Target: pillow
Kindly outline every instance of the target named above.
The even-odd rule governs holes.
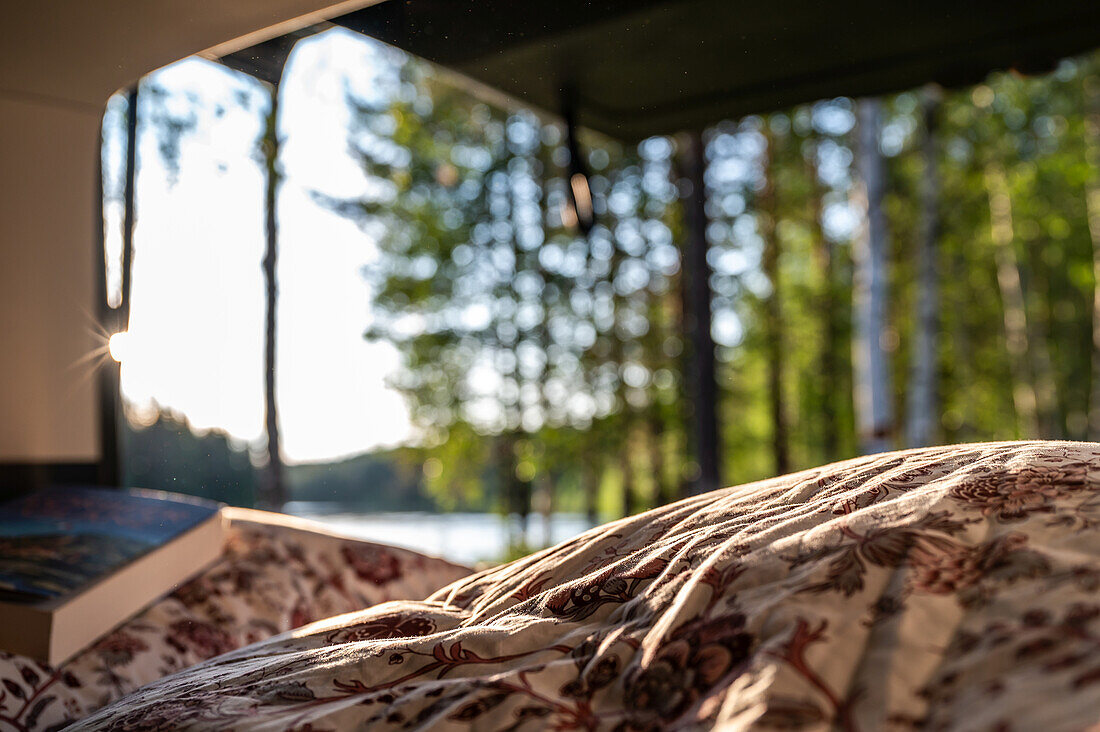
[[[281,515],[243,509],[226,509],[231,527],[223,558],[56,669],[22,657],[0,652],[0,721],[23,730],[51,729],[85,717],[94,710],[154,680],[220,654],[331,615],[362,609],[387,600],[424,597],[438,588],[469,573],[469,569],[416,552],[337,536],[310,522]]]
[[[1007,443],[934,448],[871,456],[751,485],[712,492],[610,524],[533,556],[456,582],[423,602],[394,602],[313,624],[222,656],[149,685],[83,721],[81,729],[253,728],[276,729],[713,729],[1086,729],[1100,720],[1100,445],[1070,443]]]

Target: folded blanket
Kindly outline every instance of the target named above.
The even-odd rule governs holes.
[[[1100,720],[1100,445],[1032,442],[934,448],[872,456],[693,498],[602,527],[541,553],[454,583],[423,602],[394,602],[324,621],[230,653],[152,684],[86,719],[80,729],[243,728],[323,730],[370,729],[729,729],[1084,729]]]
[[[275,514],[241,509],[227,509],[230,524],[229,539],[221,559],[165,598],[158,601],[56,669],[7,652],[0,655],[0,729],[41,730],[64,726],[149,682],[225,652],[331,615],[361,609],[392,599],[419,598],[471,571],[440,559],[397,548],[345,538],[326,532],[316,524]]]

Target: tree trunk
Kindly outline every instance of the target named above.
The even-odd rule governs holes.
[[[541,535],[538,542],[540,549],[552,545],[553,529],[553,516],[555,508],[554,486],[557,482],[558,477],[549,470],[543,470],[536,479],[534,493],[532,501],[533,507],[539,515],[541,527]]]
[[[1086,105],[1085,131],[1086,155],[1091,173],[1086,189],[1086,206],[1088,226],[1092,243],[1094,280],[1092,324],[1091,385],[1088,421],[1088,440],[1100,442],[1100,78],[1093,76],[1085,81]]]
[[[856,414],[862,452],[867,453],[882,452],[891,448],[894,421],[889,356],[885,347],[887,339],[887,304],[888,290],[887,273],[888,227],[883,202],[886,183],[885,164],[879,148],[880,102],[876,99],[863,99],[858,102],[858,138],[856,162],[861,184],[857,192],[865,214],[863,226],[853,246],[854,274],[853,312],[854,319],[853,354]]]
[[[606,452],[598,446],[602,430],[589,427],[588,434],[580,437],[584,446],[583,461],[580,471],[580,477],[584,494],[584,510],[588,527],[595,527],[599,522],[598,502],[604,471],[603,459]],[[592,242],[589,234],[584,234],[585,252],[585,273],[591,273],[593,265]],[[584,368],[582,372],[585,386],[590,396],[594,397],[596,390],[594,370],[590,368]],[[594,332],[598,332],[594,307],[586,317]],[[584,291],[590,296],[594,296],[596,279],[594,275],[587,278],[590,284]]]
[[[524,406],[518,392],[505,402],[506,414],[511,411],[513,416],[506,427],[509,431],[508,444],[509,470],[507,477],[508,512],[519,518],[518,537],[512,547],[526,552],[530,544],[530,519],[533,489],[531,476],[521,476],[519,470],[524,446],[521,442],[525,436],[522,432]],[[508,188],[508,212],[507,221],[510,228],[510,244],[512,256],[512,268],[511,295],[518,304],[524,299],[516,288],[516,274],[520,271],[523,255],[518,239],[518,224],[516,219],[517,203],[517,191],[511,184]],[[511,342],[504,345],[514,353],[522,340],[522,331],[513,312],[511,324],[515,334]],[[523,380],[519,370],[518,359],[513,359],[509,377],[519,386]]]
[[[108,336],[128,330],[131,304],[130,300],[132,269],[133,237],[136,221],[136,192],[139,85],[135,84],[127,93],[126,137],[127,141],[123,198],[124,214],[122,225],[121,285],[118,304],[113,308],[108,287],[103,232],[103,181],[102,156],[97,157],[97,199],[99,203],[98,250],[102,255],[99,260],[98,278],[102,293],[99,303],[100,323]],[[121,394],[121,363],[105,358],[100,370],[100,461],[97,478],[100,485],[121,486],[125,482],[119,428],[124,412]]]
[[[940,93],[937,87],[929,87],[924,91],[922,108],[925,130],[921,153],[923,161],[923,173],[921,189],[921,228],[917,261],[917,286],[915,323],[911,361],[911,374],[908,392],[907,438],[909,447],[927,446],[935,442],[938,408],[938,361],[939,307],[938,241],[940,236],[940,216],[939,212],[940,184],[938,165],[937,123],[940,105]]]
[[[265,394],[264,404],[267,445],[267,463],[263,471],[257,505],[268,510],[280,511],[287,499],[280,445],[279,424],[276,399],[276,357],[277,253],[278,248],[277,199],[280,178],[279,165],[278,108],[279,84],[271,87],[269,110],[266,119],[262,148],[266,177],[265,204],[265,222],[266,248],[263,264],[266,304],[264,358]]]
[[[622,445],[619,452],[619,463],[622,476],[621,488],[622,516],[632,516],[636,511],[636,488],[634,478],[634,468],[632,458],[632,439],[628,438]]]
[[[1035,292],[1046,291],[1048,297],[1039,300],[1039,312],[1028,317],[1031,363],[1036,394],[1036,402],[1039,436],[1044,439],[1065,439],[1066,420],[1056,381],[1055,370],[1050,351],[1050,334],[1054,326],[1051,304],[1051,272],[1039,256],[1039,260],[1033,263],[1031,278]],[[1053,246],[1048,241],[1045,246]]]
[[[688,136],[687,156],[692,193],[687,204],[688,233],[683,272],[684,278],[686,339],[690,346],[690,371],[696,460],[699,468],[698,478],[692,485],[692,493],[706,492],[721,487],[720,436],[717,415],[718,393],[715,364],[715,345],[711,334],[712,312],[711,305],[710,268],[707,261],[705,168],[705,145],[700,131],[693,131]]]
[[[966,442],[975,440],[978,406],[973,389],[968,389],[965,385],[976,383],[974,352],[971,336],[971,324],[966,315],[966,292],[949,304],[954,310],[955,314],[951,321],[953,325],[950,332],[951,341],[953,346],[955,367],[953,370],[952,391],[956,395],[958,414],[951,431],[945,430],[948,442]],[[950,271],[950,279],[957,282],[964,282],[969,275],[970,269],[965,252],[956,250],[949,261]]]
[[[790,463],[788,441],[788,428],[783,391],[784,334],[781,302],[780,249],[776,229],[777,217],[776,196],[772,174],[776,139],[769,131],[765,121],[764,134],[766,146],[762,164],[765,180],[758,202],[758,221],[759,233],[763,240],[762,269],[771,286],[771,291],[764,305],[765,349],[768,372],[768,397],[772,428],[772,446],[775,474],[782,475],[790,472]]]
[[[524,523],[514,521],[514,517],[520,513],[520,497],[519,482],[516,477],[515,438],[513,432],[507,431],[496,436],[493,442],[493,460],[502,499],[501,503],[507,528],[508,549],[516,549],[526,543],[526,533]]]
[[[833,461],[839,458],[839,424],[837,406],[837,395],[839,391],[839,374],[837,346],[839,339],[839,329],[836,315],[835,274],[835,260],[832,243],[826,238],[820,222],[823,210],[822,194],[816,163],[808,161],[806,173],[811,182],[810,211],[812,226],[812,255],[821,280],[821,290],[818,298],[821,336],[821,348],[818,358],[820,380],[821,414],[819,426],[824,457],[826,461]]]
[[[684,271],[686,265],[686,251],[682,256],[680,269],[673,275],[668,295],[671,303],[671,327],[679,336],[680,351],[669,358],[670,368],[679,375],[677,393],[673,408],[674,420],[678,427],[672,500],[678,500],[690,496],[697,476],[690,469],[696,463],[695,448],[695,426],[693,405],[695,397],[695,390],[691,378],[693,363],[691,356],[690,337],[687,312],[688,308],[687,280]],[[677,165],[672,165],[670,172],[674,181],[679,177]]]
[[[516,475],[515,470],[516,463],[513,463],[513,479],[516,510],[520,523],[520,537],[519,548],[526,552],[530,546],[533,485],[531,480],[523,479]]]
[[[989,200],[991,233],[993,243],[998,285],[1001,295],[1005,336],[1013,383],[1013,402],[1022,437],[1036,437],[1039,433],[1036,392],[1030,376],[1027,360],[1030,349],[1027,322],[1026,306],[1022,288],[1019,266],[1013,242],[1013,226],[1011,201],[1005,173],[998,163],[986,166],[985,181]]]
[[[127,119],[127,148],[124,193],[124,218],[122,234],[123,244],[121,266],[121,287],[118,311],[118,331],[128,330],[131,308],[133,237],[136,223],[136,188],[139,102],[139,87],[136,83],[130,90],[127,97],[128,114]]]
[[[584,510],[587,524],[590,528],[598,525],[598,494],[600,483],[601,471],[599,467],[597,456],[590,452],[585,455],[580,469],[584,504]]]
[[[672,491],[667,482],[667,468],[665,456],[665,423],[663,417],[659,414],[653,413],[650,418],[647,430],[647,440],[650,456],[650,464],[653,477],[653,491],[648,508],[660,506],[670,502]]]
[[[616,384],[616,399],[620,405],[620,412],[616,421],[617,429],[613,442],[621,475],[620,489],[622,510],[622,516],[629,516],[633,513],[635,488],[633,479],[634,474],[631,456],[634,426],[637,418],[636,412],[627,399],[623,373],[626,360],[623,337],[618,329],[617,324],[626,308],[625,299],[616,294],[613,299],[616,325],[612,327],[612,341],[611,356],[618,370],[618,378]],[[622,265],[623,255],[616,246],[612,258],[612,274],[617,275]]]

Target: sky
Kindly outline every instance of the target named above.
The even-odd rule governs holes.
[[[148,419],[157,405],[185,415],[195,429],[219,428],[243,441],[259,445],[263,432],[263,176],[255,151],[268,98],[260,83],[204,60],[188,59],[154,73],[148,81],[172,93],[156,100],[147,94],[141,108],[147,122],[139,134],[131,316],[122,362],[122,393],[137,415]],[[376,96],[385,62],[377,45],[347,31],[334,30],[300,42],[289,60],[280,99],[283,180],[278,203],[279,223],[277,393],[284,458],[289,462],[323,461],[409,440],[413,433],[403,398],[385,382],[401,363],[392,345],[367,342],[362,335],[369,321],[370,292],[362,273],[378,254],[371,240],[354,224],[314,203],[312,192],[351,198],[363,193],[367,181],[347,151],[347,90],[361,97]],[[174,175],[158,147],[161,139],[149,123],[159,108],[196,122],[180,139],[178,175]],[[107,111],[105,159],[109,194],[124,159],[123,103],[116,99]],[[120,250],[120,206],[106,205],[108,255]]]

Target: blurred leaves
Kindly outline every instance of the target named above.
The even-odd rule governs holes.
[[[362,200],[324,202],[373,234],[384,255],[368,276],[374,291],[371,337],[391,340],[402,350],[406,367],[396,380],[427,439],[417,459],[430,461],[428,487],[438,496],[494,496],[502,508],[526,513],[541,489],[556,495],[549,504],[595,511],[599,505],[634,511],[675,497],[693,470],[684,382],[679,257],[685,233],[679,198],[685,191],[675,139],[652,139],[630,150],[610,140],[584,136],[598,225],[587,238],[562,226],[568,156],[560,129],[531,115],[494,109],[445,84],[422,62],[404,60],[399,94],[389,106],[358,103],[351,140],[373,192]],[[1065,62],[1053,75],[1031,79],[997,73],[978,86],[945,94],[939,133],[943,203],[939,256],[942,327],[934,354],[940,378],[940,441],[1029,437],[1084,437],[1092,361],[1093,244],[1087,226],[1084,188],[1098,178],[1085,153],[1085,86],[1096,83],[1096,57]],[[839,99],[715,126],[707,134],[708,229],[727,474],[738,483],[774,473],[774,413],[790,421],[784,443],[795,469],[851,455],[857,451],[851,393],[851,239],[860,215],[852,205],[852,102]],[[888,161],[889,191],[885,205],[894,239],[890,265],[892,301],[886,342],[893,364],[898,414],[904,416],[915,292],[923,122],[916,92],[888,97],[880,145]],[[1031,349],[1025,369],[1010,369],[987,185],[990,170],[1003,172]],[[1015,415],[1013,376],[1052,388],[1034,435]],[[779,391],[769,395],[765,377],[778,355],[782,363]],[[766,240],[775,248],[769,278],[761,260]]]

